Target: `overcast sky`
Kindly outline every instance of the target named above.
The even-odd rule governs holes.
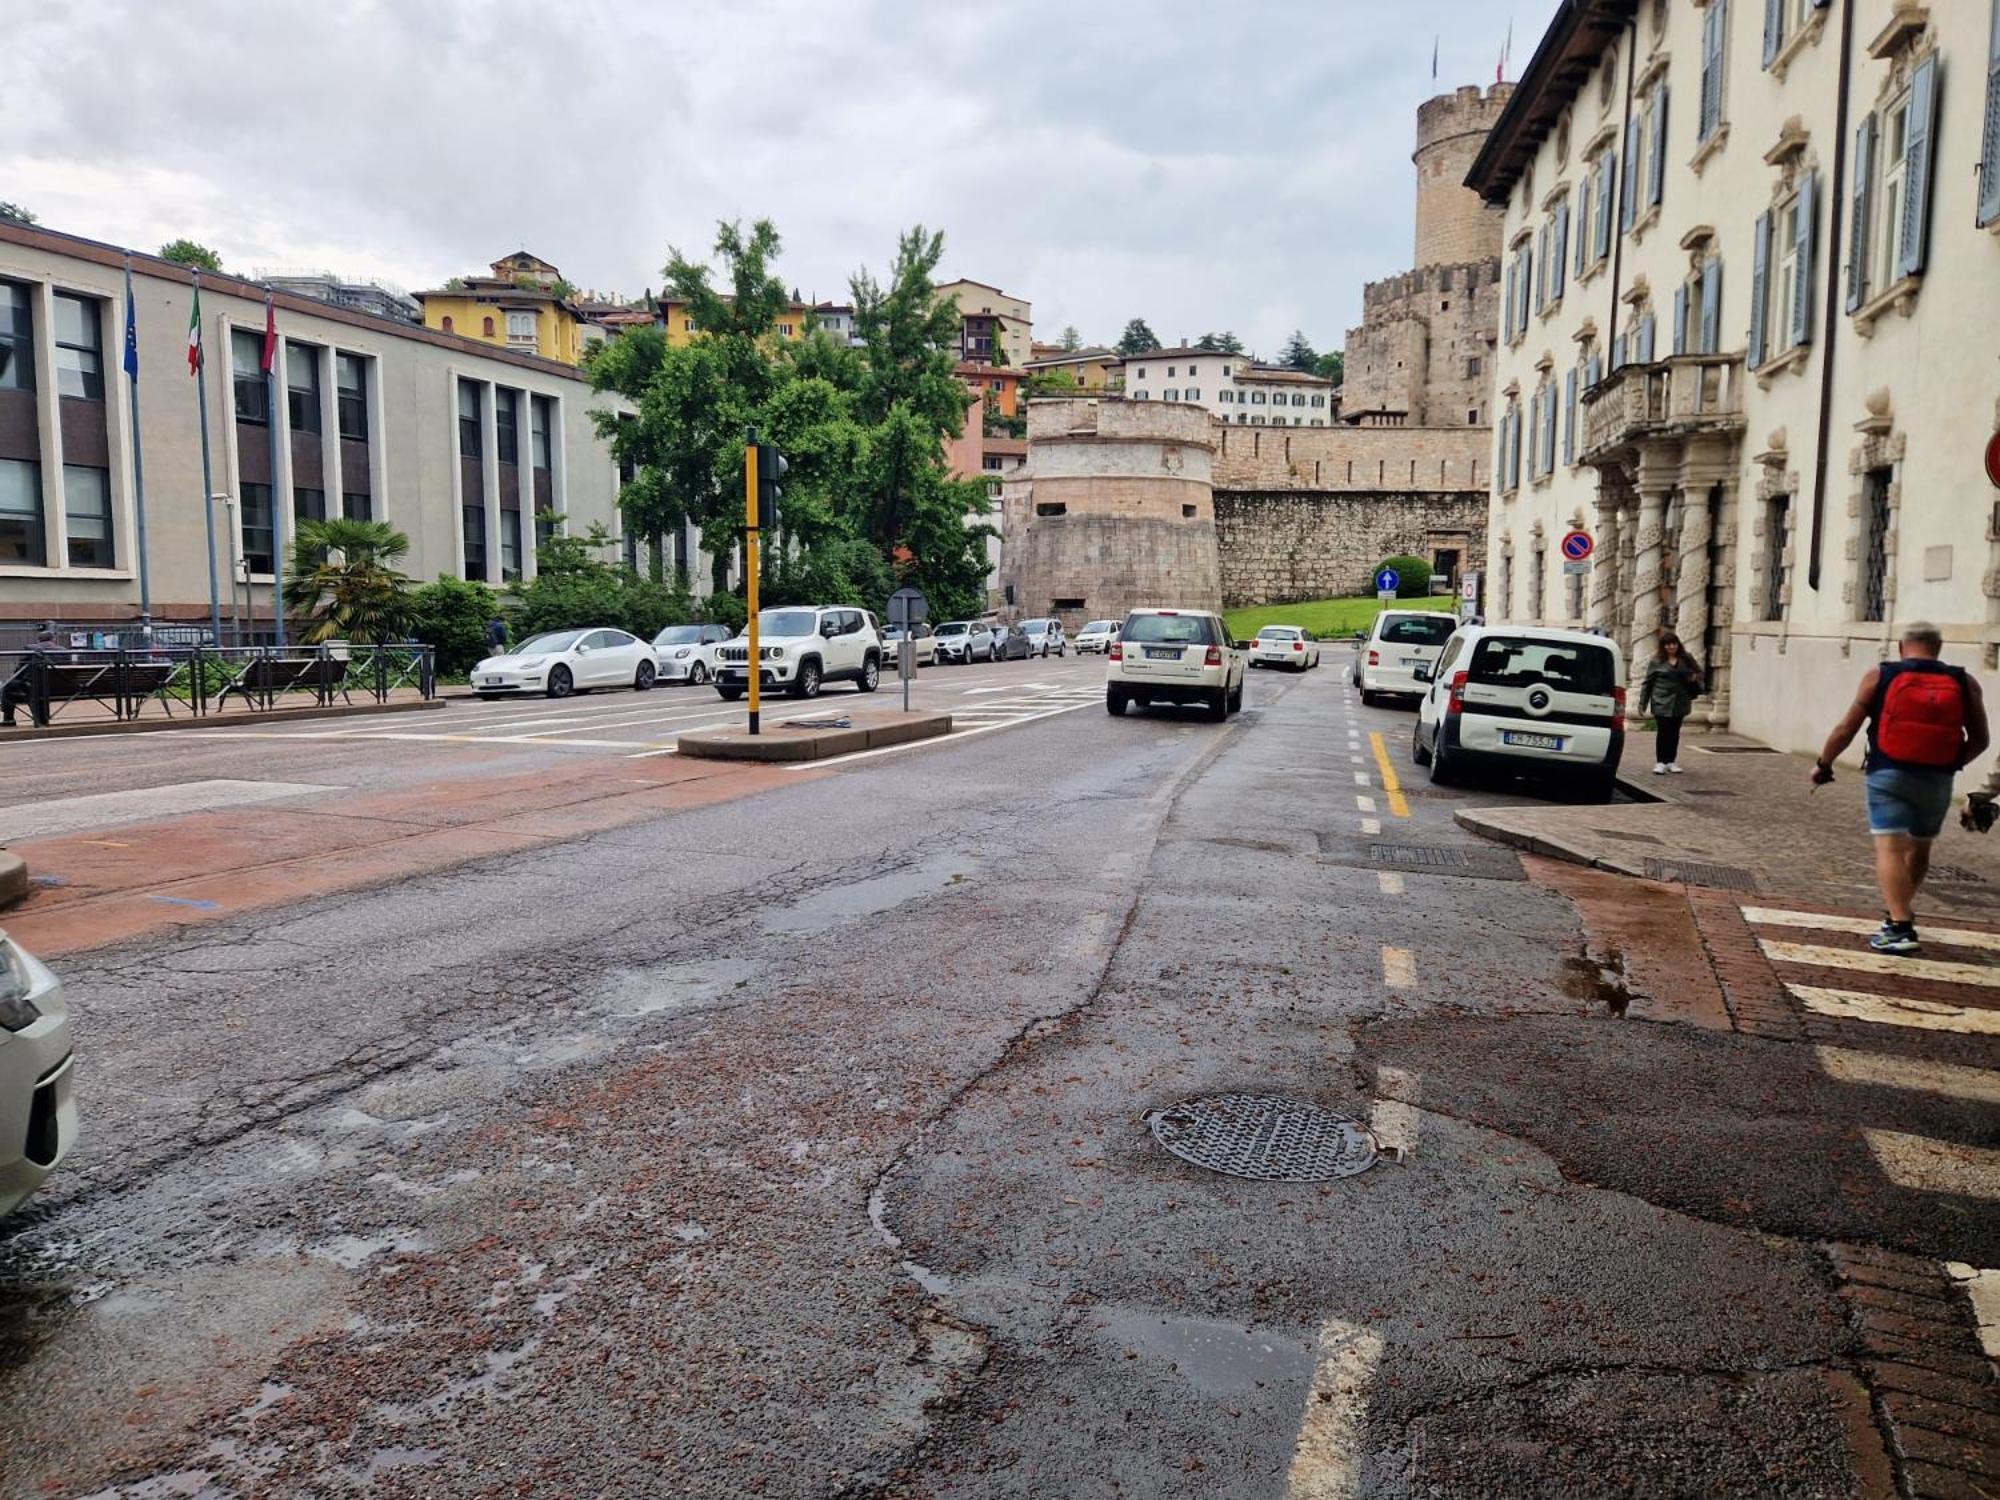
[[[35,210],[44,226],[150,250],[183,233],[217,249],[231,271],[322,267],[420,289],[525,246],[582,287],[633,293],[658,285],[669,246],[706,251],[719,218],[772,217],[785,239],[780,273],[807,295],[840,298],[855,267],[885,268],[898,230],[921,221],[947,234],[941,278],[966,275],[1031,299],[1039,338],[1073,323],[1090,342],[1113,342],[1128,318],[1143,315],[1164,341],[1229,327],[1268,357],[1296,326],[1324,351],[1358,320],[1361,283],[1406,269],[1411,261],[1414,111],[1423,98],[1462,82],[1490,82],[1512,16],[1514,77],[1530,56],[1555,0],[1152,0],[1011,0],[536,0],[98,0],[72,6],[19,3],[0,102],[0,195]]]

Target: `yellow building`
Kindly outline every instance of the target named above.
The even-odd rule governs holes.
[[[689,305],[684,301],[663,293],[659,300],[659,311],[668,344],[677,346],[689,343],[696,336]],[[804,336],[810,322],[816,315],[816,308],[795,298],[786,305],[774,327],[780,339],[791,340]],[[724,294],[724,302],[733,300]]]
[[[577,364],[585,348],[583,325],[569,299],[573,291],[554,266],[522,250],[491,264],[491,276],[462,278],[444,289],[415,293],[423,308],[424,326],[567,363]]]
[[[951,302],[958,308],[962,320],[959,359],[1023,369],[1033,357],[1031,304],[988,284],[962,279],[937,285],[934,292],[938,300]]]

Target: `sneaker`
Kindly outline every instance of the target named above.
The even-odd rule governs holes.
[[[1669,763],[1666,768],[1669,774],[1684,774],[1684,768],[1675,763]]]
[[[1869,948],[1875,952],[1899,955],[1909,955],[1919,951],[1920,943],[1914,923],[1885,920],[1879,930],[1869,938]]]
[[[1653,769],[1653,774],[1658,775],[1664,775],[1669,773],[1670,767],[1664,763],[1657,763]]]

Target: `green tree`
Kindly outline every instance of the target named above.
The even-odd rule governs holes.
[[[0,200],[0,219],[31,225],[38,223],[38,216],[23,206],[7,200]]]
[[[498,599],[487,585],[448,575],[416,590],[411,597],[411,635],[434,648],[436,670],[442,674],[463,674],[486,655],[485,634],[486,624],[499,613]]]
[[[219,254],[184,236],[161,246],[159,253],[161,258],[201,271],[221,272],[223,268]]]
[[[537,577],[531,582],[516,581],[507,592],[521,637],[546,631],[612,625],[649,640],[667,625],[688,622],[693,604],[680,582],[652,580],[604,557],[616,544],[602,525],[595,523],[586,537],[555,535],[537,546]]]
[[[1059,336],[1060,347],[1067,352],[1074,353],[1082,348],[1082,339],[1080,333],[1074,325],[1066,325]]]
[[[1233,332],[1225,331],[1219,335],[1211,332],[1204,333],[1196,342],[1194,347],[1204,350],[1232,354],[1241,354],[1245,351],[1242,342]]]
[[[1068,370],[1031,371],[1023,381],[1023,395],[1030,399],[1059,397],[1076,394],[1083,389],[1082,383]]]
[[[1295,330],[1280,352],[1279,363],[1286,368],[1309,373],[1314,370],[1318,356],[1301,330]]]
[[[1161,346],[1158,338],[1142,318],[1133,318],[1127,324],[1116,346],[1116,350],[1120,355],[1129,356],[1148,352]]]
[[[409,553],[409,538],[386,523],[342,518],[300,521],[294,534],[290,563],[291,611],[302,627],[301,640],[310,644],[337,638],[375,644],[404,637],[411,622],[410,579],[393,566]]]
[[[1340,351],[1332,351],[1318,357],[1313,367],[1314,373],[1333,382],[1336,386],[1340,385],[1344,377],[1344,353]]]

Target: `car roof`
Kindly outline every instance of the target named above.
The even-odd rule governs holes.
[[[1128,616],[1147,615],[1192,615],[1213,617],[1215,612],[1210,610],[1194,608],[1158,607],[1134,607],[1128,611]]]
[[[1491,637],[1502,637],[1546,642],[1554,644],[1583,644],[1607,648],[1622,657],[1622,650],[1615,638],[1580,629],[1527,625],[1489,624],[1482,626],[1461,627],[1461,633],[1476,641]]]

